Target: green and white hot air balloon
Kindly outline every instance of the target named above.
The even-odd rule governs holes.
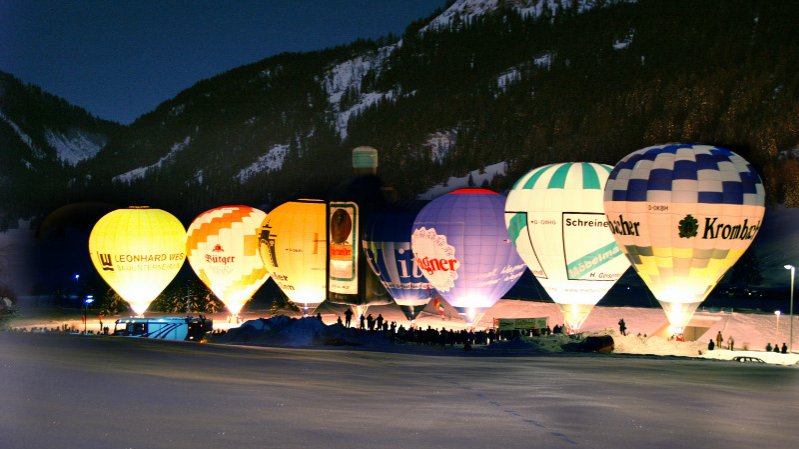
[[[612,167],[598,163],[575,162],[546,165],[532,170],[520,178],[509,193],[505,208],[505,220],[509,235],[522,258],[555,303],[560,306],[565,322],[570,332],[577,332],[592,309],[628,268],[630,264],[617,245],[604,212],[603,189]]]

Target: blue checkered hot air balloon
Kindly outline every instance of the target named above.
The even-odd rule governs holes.
[[[745,159],[730,150],[707,145],[669,144],[649,147],[633,152],[618,162],[609,177],[604,192],[604,208],[615,238],[637,272],[661,304],[675,333],[680,333],[689,322],[697,306],[706,298],[723,275],[742,255],[759,231],[765,210],[765,190],[758,173]]]
[[[471,326],[514,285],[525,269],[524,263],[508,238],[503,218],[505,197],[486,189],[460,189],[433,200],[419,212],[414,222],[412,237],[412,248],[417,263],[422,269],[426,278],[436,289],[464,318]]]
[[[425,277],[415,260],[411,248],[411,237],[416,211],[396,209],[392,211],[374,213],[369,219],[364,234],[363,245],[368,263],[386,289],[405,315],[407,319],[413,321],[435,295],[435,290]]]

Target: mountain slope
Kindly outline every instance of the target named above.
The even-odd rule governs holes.
[[[199,82],[118,132],[99,134],[110,137],[103,149],[72,166],[63,162],[61,175],[39,193],[64,201],[100,200],[118,203],[144,203],[168,209],[187,219],[206,209],[224,203],[242,203],[265,207],[299,196],[323,197],[350,175],[349,151],[357,145],[372,145],[380,150],[381,178],[404,198],[414,197],[431,187],[502,162],[504,169],[485,183],[501,191],[533,166],[565,160],[587,160],[612,164],[631,151],[657,142],[684,141],[723,145],[740,153],[759,168],[767,181],[769,200],[799,206],[799,165],[790,150],[799,143],[799,41],[793,30],[799,11],[786,3],[712,0],[699,2],[550,0],[457,0],[435,16],[410,25],[400,39],[388,38],[306,53],[280,54]]]
[[[94,117],[84,110],[69,104],[61,98],[51,95],[32,85],[26,85],[11,75],[0,71],[0,140],[3,148],[0,152],[0,220],[8,225],[6,218],[9,214],[25,216],[34,212],[35,207],[25,207],[26,203],[34,202],[42,205],[56,191],[63,190],[73,168],[80,161],[93,158],[122,127],[117,124]],[[51,203],[45,207],[52,207],[58,203]]]

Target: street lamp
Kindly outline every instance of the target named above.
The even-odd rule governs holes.
[[[776,341],[779,341],[779,319],[781,314],[781,310],[777,310],[773,313],[776,315],[776,330],[775,335]]]
[[[783,267],[787,270],[790,270],[791,274],[790,293],[789,319],[790,323],[789,340],[789,352],[792,352],[793,334],[793,306],[794,292],[795,270],[795,266],[788,264]]]
[[[84,304],[84,312],[83,316],[84,328],[84,334],[87,334],[87,324],[88,308],[89,304],[93,303],[94,299],[93,300],[93,295],[88,295],[85,297]]]

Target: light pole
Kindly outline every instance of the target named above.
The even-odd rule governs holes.
[[[795,270],[795,266],[789,264],[784,266],[785,270],[790,270],[791,274],[790,293],[789,319],[790,323],[789,340],[789,352],[792,352],[793,334],[793,306],[794,292]]]
[[[775,335],[776,341],[779,341],[779,319],[781,314],[781,310],[777,310],[773,313],[776,315],[776,330]]]

